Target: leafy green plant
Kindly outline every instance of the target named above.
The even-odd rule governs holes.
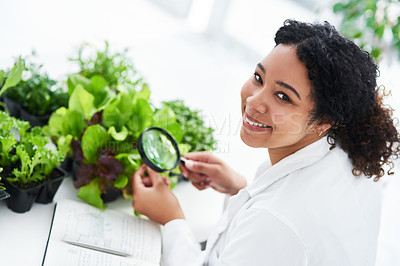
[[[41,116],[49,114],[55,110],[62,106],[66,106],[68,101],[68,94],[60,87],[56,87],[57,81],[50,79],[46,73],[42,71],[42,65],[38,65],[34,63],[27,64],[25,59],[20,59],[25,66],[21,81],[14,84],[6,91],[4,95],[18,103],[30,113],[36,116]]]
[[[161,108],[155,108],[150,100],[150,91],[144,83],[133,85],[128,83],[120,84],[114,90],[108,89],[106,80],[100,76],[94,76],[90,79],[74,74],[68,79],[70,98],[68,108],[63,107],[55,111],[50,118],[48,126],[44,126],[44,131],[55,140],[60,149],[74,158],[79,164],[76,174],[77,179],[73,184],[80,189],[78,197],[99,208],[105,208],[100,195],[112,187],[122,190],[127,198],[131,195],[131,177],[142,163],[137,147],[137,142],[140,135],[145,129],[151,126],[161,127],[169,131],[177,141],[182,153],[199,147],[195,141],[204,141],[203,149],[211,147],[213,142],[199,134],[201,130],[206,131],[197,110],[193,112],[180,101],[176,102],[164,103]],[[184,136],[197,135],[189,141],[184,140]],[[170,177],[171,183],[176,184],[177,177]],[[178,167],[172,172],[179,173]],[[183,111],[182,115],[177,113]]]
[[[16,155],[15,150],[16,146],[19,144],[19,140],[24,139],[27,134],[27,131],[30,127],[28,122],[19,120],[15,118],[11,117],[6,113],[0,110],[0,126],[1,124],[0,133],[0,166],[4,167],[12,165],[16,163],[19,157]]]
[[[98,75],[102,76],[107,82],[111,88],[116,88],[119,83],[130,83],[134,85],[139,83],[143,80],[137,77],[137,72],[130,58],[126,55],[128,51],[127,49],[121,52],[111,53],[109,44],[106,40],[104,50],[98,50],[94,47],[87,44],[82,44],[78,50],[78,54],[76,58],[70,58],[70,61],[75,62],[79,65],[80,69],[79,74],[90,79],[95,76]]]
[[[53,136],[70,136],[74,160],[80,163],[77,173],[77,179],[74,186],[81,188],[77,196],[100,208],[104,207],[100,195],[110,187],[114,187],[123,190],[127,196],[130,192],[130,178],[142,163],[137,148],[137,140],[141,132],[149,126],[158,125],[173,131],[176,137],[180,140],[181,134],[179,124],[170,117],[166,118],[165,114],[170,111],[165,109],[154,112],[149,101],[150,92],[146,86],[142,87],[137,92],[134,86],[127,84],[118,86],[118,94],[110,90],[105,97],[102,89],[95,90],[92,88],[102,83],[100,76],[95,76],[90,79],[74,76],[69,81],[70,86],[76,85],[70,88],[71,95],[68,109],[56,111],[49,120],[49,126],[44,128]],[[76,115],[77,119],[70,119],[72,113]],[[76,124],[69,127],[67,120]],[[60,129],[59,125],[67,125]],[[80,130],[70,130],[71,128]]]
[[[43,128],[47,135],[51,137],[63,155],[72,157],[79,166],[76,171],[76,180],[74,184],[79,190],[78,197],[99,208],[105,208],[101,195],[107,192],[108,188],[114,188],[122,191],[125,197],[132,197],[131,177],[143,162],[137,148],[137,142],[140,135],[145,129],[151,126],[161,127],[169,131],[177,141],[182,154],[192,150],[203,150],[211,148],[214,142],[212,136],[208,138],[204,135],[213,133],[203,125],[198,111],[192,111],[180,101],[165,103],[160,108],[156,108],[150,101],[150,91],[147,84],[138,75],[131,61],[126,55],[127,52],[111,54],[107,43],[104,51],[97,51],[94,56],[87,56],[87,46],[82,46],[78,53],[78,57],[72,60],[78,63],[80,67],[80,73],[70,75],[67,82],[69,98],[68,106],[59,108],[51,115],[48,125]],[[168,176],[172,187],[177,183],[177,176]],[[180,174],[179,167],[171,171],[175,174]],[[201,142],[203,146],[197,145]]]
[[[204,121],[199,110],[192,110],[187,106],[186,106],[182,100],[176,100],[172,101],[166,101],[161,104],[165,107],[169,107],[176,115],[176,119],[181,126],[184,133],[182,137],[182,143],[187,144],[189,148],[188,152],[196,151],[200,151],[215,150],[216,141],[213,136],[214,130],[213,128],[205,126]]]
[[[345,0],[337,3],[333,6],[333,12],[342,15],[341,25],[340,26],[342,34],[356,41],[360,46],[362,48],[369,52],[378,62],[380,61],[384,52],[389,49],[397,50],[400,57],[400,0]]]
[[[8,167],[7,180],[10,182],[17,183],[21,185],[42,181],[48,177],[53,169],[61,163],[63,157],[55,147],[51,148],[51,142],[43,133],[41,127],[34,127],[28,133],[29,123],[9,116],[6,112],[0,112],[0,122],[1,126],[0,135],[0,160],[3,167]]]

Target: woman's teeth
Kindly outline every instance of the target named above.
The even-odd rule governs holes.
[[[245,121],[249,124],[253,126],[255,126],[263,128],[271,128],[271,126],[266,125],[251,121],[246,117],[248,116],[245,116]]]

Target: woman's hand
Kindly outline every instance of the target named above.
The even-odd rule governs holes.
[[[190,180],[191,180],[193,185],[200,190],[210,187],[220,192],[235,195],[238,191],[246,186],[246,179],[231,168],[221,160],[213,155],[209,152],[192,152],[184,155],[183,157],[190,160],[186,161],[184,166],[180,166],[181,171],[184,176]]]
[[[132,206],[138,212],[146,216],[152,220],[163,225],[172,220],[177,219],[184,219],[184,215],[177,199],[169,188],[169,185],[165,178],[161,177],[158,173],[154,171],[145,165],[143,165],[133,174],[133,196],[134,198]],[[145,169],[147,172],[149,177],[143,177]]]

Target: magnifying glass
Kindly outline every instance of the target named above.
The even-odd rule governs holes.
[[[143,131],[138,140],[138,149],[141,157],[145,164],[155,171],[160,172],[168,172],[172,170],[177,167],[181,163],[185,164],[185,159],[181,157],[177,143],[170,133],[169,133],[164,129],[157,127],[150,127]]]

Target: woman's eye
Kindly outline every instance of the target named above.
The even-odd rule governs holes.
[[[263,84],[263,82],[261,76],[257,73],[255,71],[254,76],[255,80],[261,84],[262,86]]]
[[[279,92],[275,94],[280,98],[280,99],[284,101],[291,102],[291,100],[286,94],[282,92]]]

